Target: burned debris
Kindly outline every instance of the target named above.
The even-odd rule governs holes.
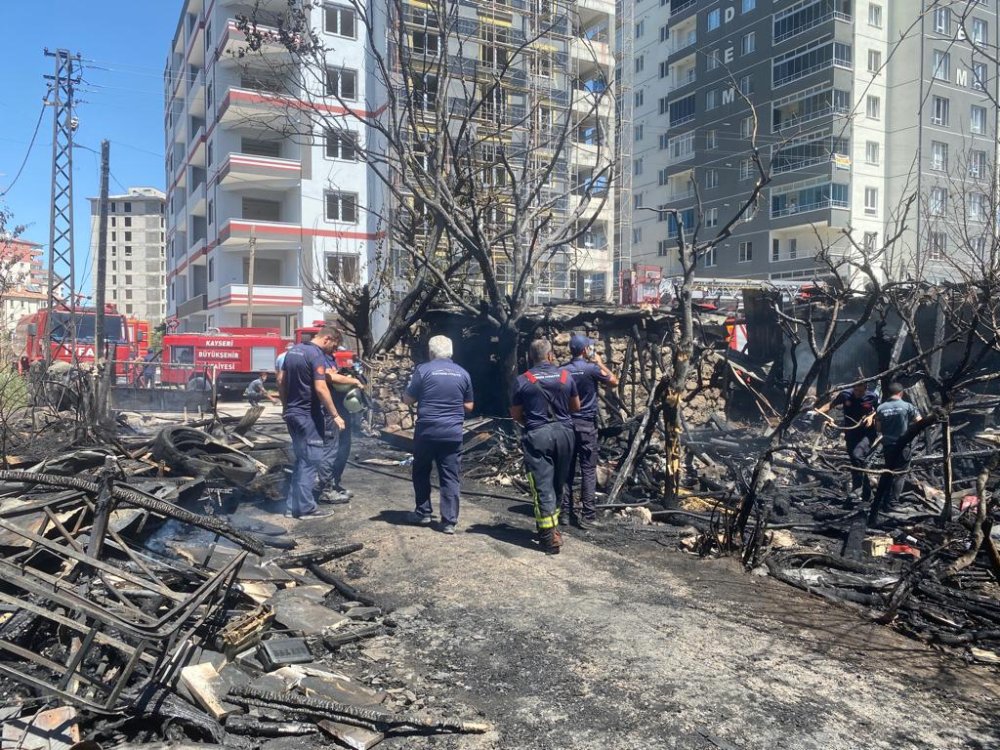
[[[6,706],[0,719],[5,744],[51,749],[87,742],[116,747],[163,742],[255,747],[285,736],[314,736],[317,743],[369,748],[391,735],[490,730],[483,722],[423,713],[408,686],[389,691],[349,675],[358,666],[356,645],[390,640],[396,624],[389,605],[336,570],[338,561],[363,551],[362,545],[335,541],[307,547],[252,510],[281,492],[288,442],[267,425],[254,425],[259,409],[241,418],[212,418],[182,426],[168,425],[148,433],[123,428],[114,448],[65,445],[62,453],[45,459],[24,443],[12,469],[0,470],[0,678]]]

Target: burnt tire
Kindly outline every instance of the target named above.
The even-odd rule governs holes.
[[[158,433],[152,445],[152,455],[156,460],[163,461],[175,471],[184,475],[223,480],[238,486],[246,485],[258,476],[257,464],[247,456],[214,439],[204,431],[188,427],[179,426],[165,428]]]

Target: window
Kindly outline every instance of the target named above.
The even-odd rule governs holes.
[[[657,254],[660,258],[668,255],[670,250],[670,242],[667,240],[659,240],[657,243]]]
[[[214,279],[214,258],[210,258],[208,261],[207,266],[208,281],[213,283]]]
[[[711,52],[708,56],[706,65],[708,72],[717,69],[721,64],[721,59],[720,50],[716,49]]]
[[[704,264],[705,268],[717,266],[717,248],[713,246],[707,251],[703,257],[704,259]]]
[[[644,100],[644,94],[643,89],[639,89],[634,92],[634,107],[642,107]]]
[[[881,102],[880,97],[873,95],[868,95],[866,102],[866,115],[868,119],[879,120],[881,113]]]
[[[882,61],[881,52],[877,50],[868,50],[868,72],[874,75],[880,72],[882,65]]]
[[[988,25],[986,21],[982,19],[974,18],[972,21],[972,39],[975,44],[984,44],[987,42],[988,34]]]
[[[132,240],[132,232],[124,232],[124,241],[127,242],[131,242]]]
[[[874,3],[870,3],[868,11],[868,24],[873,27],[880,28],[882,27],[883,10],[882,6]]]
[[[943,216],[947,209],[948,193],[946,188],[942,187],[933,187],[930,192],[929,207],[930,214],[934,216]]]
[[[127,258],[132,256],[132,247],[128,245],[124,246],[124,254]]]
[[[207,221],[210,225],[214,220],[214,201],[210,199],[207,203]]]
[[[111,201],[110,206],[110,212],[112,213],[116,212],[116,203]]]
[[[938,261],[943,259],[947,248],[947,235],[943,232],[931,232],[929,236],[929,249],[928,256],[929,260]]]
[[[985,107],[972,105],[970,111],[970,129],[973,134],[982,134],[986,132],[987,116],[987,111]]]
[[[634,141],[639,142],[643,140],[644,124],[641,124],[634,126]]]
[[[968,172],[969,176],[978,178],[986,176],[987,153],[983,150],[970,151],[969,157]]]
[[[355,17],[353,9],[347,7],[337,6],[325,6],[323,10],[324,12],[324,29],[326,33],[351,38],[355,38],[356,34],[355,27]]]
[[[112,231],[110,234],[110,240],[111,242],[115,242],[116,240],[116,232]]]
[[[634,228],[633,233],[632,240],[633,244],[640,244],[642,241],[642,227],[638,228]]]
[[[746,75],[740,78],[739,89],[744,96],[748,96],[753,93],[753,80],[751,75]]]
[[[752,137],[754,132],[754,119],[751,115],[741,120],[740,129],[740,136],[744,139],[748,139]]]
[[[972,64],[973,80],[972,87],[977,90],[984,90],[988,81],[988,69],[986,63],[976,62]]]
[[[659,42],[666,42],[669,38],[669,27],[666,25],[662,25],[659,30]]]
[[[132,209],[132,205],[131,202],[125,202],[124,205],[124,212],[126,213],[130,213]]]
[[[329,221],[334,221],[357,224],[358,216],[357,195],[352,193],[332,192],[328,192],[325,197],[326,219]]]
[[[754,173],[753,161],[748,158],[740,161],[739,176],[740,181],[750,180]]]
[[[643,204],[643,193],[633,193],[633,209],[639,209]]]
[[[876,141],[866,141],[866,155],[865,159],[867,164],[876,165],[880,164],[880,144]]]
[[[877,248],[878,242],[878,236],[876,232],[865,232],[863,238],[863,247],[865,251],[873,251]]]
[[[124,226],[129,227],[133,226],[132,225],[132,218],[130,217],[124,217]],[[128,205],[130,204],[125,204]]]
[[[658,171],[658,186],[664,186],[668,184],[669,178],[668,168],[664,168]]]
[[[666,133],[662,133],[658,135],[658,146],[659,150],[666,150],[669,145],[669,137]]]
[[[797,259],[797,238],[791,238],[788,242],[788,259],[793,260]]]
[[[354,284],[358,283],[359,277],[359,263],[357,255],[347,254],[332,253],[326,255],[326,265],[327,279],[336,284]]]
[[[878,189],[873,187],[865,187],[864,210],[865,215],[870,216],[876,216],[878,212]]]
[[[634,61],[635,72],[638,73],[642,72],[644,69],[644,55],[636,55]]]
[[[950,117],[950,102],[947,98],[936,96],[932,96],[932,115],[931,120],[932,124],[940,126],[948,126]]]
[[[426,74],[415,76],[411,81],[411,95],[414,107],[424,111],[433,109],[436,105],[438,86],[438,81],[437,76]]]
[[[753,253],[752,242],[739,242],[738,258],[738,262],[743,263],[752,261]]]
[[[947,35],[950,31],[951,19],[950,9],[946,8],[938,8],[934,10],[934,32],[938,34],[943,34]]]
[[[659,74],[659,78],[666,78],[669,74],[669,64],[665,61],[660,61],[658,68]]]
[[[712,31],[718,28],[721,24],[721,9],[715,9],[708,14],[707,21],[707,30]]]
[[[967,215],[970,220],[980,222],[985,220],[987,213],[987,207],[986,196],[980,193],[973,193],[967,196]]]
[[[749,32],[742,37],[741,42],[741,54],[745,55],[754,52],[756,48],[756,41],[755,32]]]
[[[635,38],[638,39],[642,37],[644,32],[644,20],[641,20],[635,24]]]
[[[326,136],[326,144],[325,153],[327,158],[349,161],[355,161],[357,153],[357,134],[351,131],[337,130],[328,130]]]
[[[935,50],[933,54],[934,58],[933,69],[933,77],[938,80],[950,81],[950,53]]]
[[[634,176],[641,176],[643,171],[643,160],[640,156],[640,158],[633,160],[633,172]]]
[[[756,0],[742,0],[742,13],[747,13],[755,9],[756,5]]]
[[[948,145],[945,143],[932,141],[931,146],[931,170],[944,171],[948,169]]]
[[[214,142],[209,142],[207,146],[207,155],[206,159],[208,167],[212,165],[214,160],[214,148],[213,150]]]
[[[720,91],[713,89],[706,92],[706,111],[710,111],[713,110],[719,106],[720,98]]]
[[[705,146],[706,150],[713,150],[718,147],[717,138],[717,132],[714,128],[710,130],[706,131],[705,142]]]
[[[357,72],[349,69],[331,68],[327,68],[326,73],[326,92],[327,96],[333,96],[347,100],[355,100],[357,95]]]
[[[772,239],[771,260],[772,262],[776,262],[780,260],[780,239]]]
[[[706,189],[716,188],[718,185],[718,170],[714,168],[706,169],[705,184]]]
[[[424,56],[436,57],[439,53],[440,49],[440,36],[437,32],[427,31],[413,31],[410,36],[411,50],[416,54]]]
[[[704,218],[704,223],[706,228],[715,228],[718,224],[719,218],[719,210],[716,206],[705,211]]]

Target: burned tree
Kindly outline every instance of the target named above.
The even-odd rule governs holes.
[[[435,299],[490,323],[498,343],[497,356],[507,377],[515,373],[519,322],[530,303],[567,296],[571,270],[586,271],[587,259],[576,249],[609,204],[614,152],[610,118],[612,103],[609,60],[601,58],[612,29],[589,26],[572,4],[538,3],[523,11],[503,4],[471,17],[459,5],[440,2],[416,6],[401,0],[381,0],[369,5],[350,2],[359,35],[364,38],[371,72],[362,97],[358,81],[333,64],[338,51],[328,48],[314,25],[325,17],[321,3],[293,3],[281,16],[257,12],[239,22],[248,40],[242,59],[248,70],[263,70],[295,94],[273,128],[308,145],[347,134],[353,156],[364,164],[381,194],[365,208],[384,226],[394,298],[385,333],[373,346],[377,350],[391,346]],[[265,54],[277,44],[286,55]],[[524,31],[511,22],[514,16],[524,20]]]

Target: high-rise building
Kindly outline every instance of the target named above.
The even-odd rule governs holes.
[[[639,0],[636,8],[634,81],[635,124],[632,147],[633,213],[631,260],[638,264],[662,265],[666,274],[676,273],[676,222],[655,208],[679,209],[686,233],[699,226],[699,240],[714,236],[750,194],[758,174],[749,149],[754,136],[764,164],[773,177],[758,205],[735,226],[732,235],[700,262],[699,276],[719,278],[807,279],[823,272],[815,257],[821,245],[847,256],[865,247],[878,248],[897,233],[900,210],[910,196],[916,197],[906,222],[887,259],[886,270],[896,276],[950,277],[967,256],[989,246],[996,160],[996,66],[974,48],[997,49],[999,4],[994,0],[971,2],[827,0]]]
[[[393,251],[384,247],[394,208],[381,181],[357,154],[379,138],[363,119],[386,107],[385,77],[366,48],[365,25],[349,4],[309,3],[309,26],[320,34],[327,59],[298,72],[277,34],[266,36],[268,14],[288,12],[288,0],[185,0],[165,71],[167,204],[166,215],[168,312],[172,325],[182,330],[245,325],[276,327],[284,333],[330,315],[313,290],[366,279]],[[562,100],[576,112],[568,155],[549,187],[562,186],[558,211],[572,208],[581,190],[594,190],[595,132],[613,129],[613,107],[587,108],[588,98],[607,87],[613,76],[613,0],[580,0],[570,5],[476,0],[461,5],[457,27],[464,36],[452,52],[485,70],[485,64],[516,53],[530,29],[546,29],[545,38],[534,44],[522,70],[508,70],[494,108],[484,106],[482,116],[551,118]],[[585,236],[548,257],[532,288],[538,302],[587,294],[604,298],[610,291],[614,200],[610,200]],[[433,9],[423,3],[385,3],[370,10],[373,24],[400,7],[408,54],[424,58],[423,71],[445,50],[430,19]],[[236,17],[249,15],[252,6],[264,41],[262,50],[244,54],[248,45]],[[437,96],[438,80],[431,74],[413,75],[411,94],[425,105]],[[376,50],[391,66],[400,58],[397,50]],[[359,117],[343,116],[343,103],[357,102]],[[499,164],[493,190],[505,191]],[[498,257],[496,273],[502,281],[508,269]],[[399,71],[392,68],[389,77],[404,90]]]
[[[256,2],[185,0],[165,71],[166,128],[168,316],[179,331],[226,326],[274,327],[289,335],[296,326],[324,318],[325,310],[312,293],[313,284],[331,275],[348,283],[364,276],[379,237],[378,212],[366,210],[380,194],[353,153],[364,131],[345,117],[343,128],[308,140],[288,133],[288,118],[310,98],[292,86],[292,76],[277,76],[275,64],[288,56],[276,37],[258,54],[240,54],[247,49],[246,35],[237,28],[237,18],[256,8],[261,17],[288,9],[286,0]],[[368,97],[363,35],[350,7],[312,3],[311,12],[331,51],[327,70],[301,79],[314,87],[327,76],[338,85],[341,96],[364,107]]]
[[[116,306],[119,312],[130,317],[149,321],[153,327],[163,322],[166,314],[166,289],[164,193],[154,187],[129,188],[124,194],[108,196],[107,245],[105,280],[105,302]],[[91,290],[96,290],[98,273],[97,262],[100,198],[91,198]]]
[[[0,237],[0,343],[6,348],[15,327],[21,318],[36,312],[47,304],[48,274],[42,263],[42,252],[41,245],[21,238]]]

